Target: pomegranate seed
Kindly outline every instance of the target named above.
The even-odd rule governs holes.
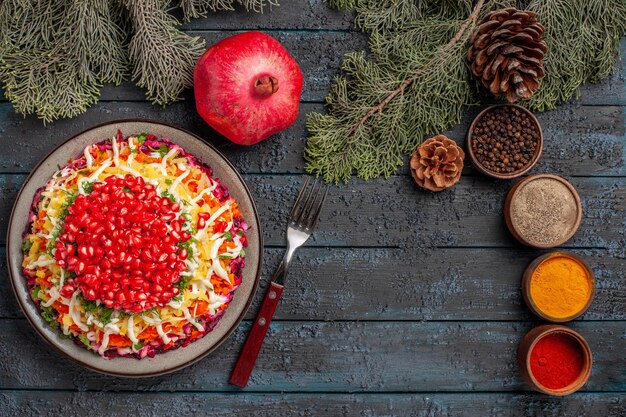
[[[186,269],[187,250],[178,248],[178,242],[188,240],[191,236],[183,228],[183,220],[177,218],[176,213],[180,211],[180,204],[158,195],[154,186],[146,183],[142,178],[128,174],[124,176],[109,176],[102,182],[94,183],[92,194],[79,196],[68,208],[68,214],[65,219],[64,229],[55,248],[55,258],[58,264],[76,274],[76,279],[64,286],[61,291],[63,296],[71,296],[76,289],[80,290],[86,299],[99,300],[105,307],[133,312],[164,305],[175,295],[181,291],[172,285],[180,279],[180,272]],[[210,214],[200,216],[205,223]]]

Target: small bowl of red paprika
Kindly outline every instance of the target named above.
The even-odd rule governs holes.
[[[577,332],[567,327],[559,325],[541,325],[533,329],[523,338],[518,351],[518,364],[522,375],[526,382],[535,390],[552,396],[563,396],[571,394],[580,389],[587,381],[591,373],[592,365],[592,355],[590,347],[584,338]]]

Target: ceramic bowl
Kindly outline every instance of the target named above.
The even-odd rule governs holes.
[[[117,376],[130,377],[155,376],[175,371],[196,362],[210,353],[226,340],[242,320],[250,305],[258,285],[262,259],[262,231],[254,201],[244,181],[235,168],[218,150],[195,135],[186,131],[163,123],[139,120],[125,120],[100,125],[78,134],[56,148],[34,168],[19,192],[10,218],[7,240],[7,257],[11,281],[17,300],[27,319],[36,331],[50,346],[76,362],[94,371]],[[214,176],[219,178],[237,200],[240,209],[250,228],[247,234],[249,246],[246,250],[246,265],[244,269],[242,282],[228,308],[215,329],[186,347],[160,353],[153,358],[138,359],[119,357],[107,360],[94,353],[76,345],[72,340],[60,338],[58,332],[50,327],[41,316],[30,296],[21,265],[23,255],[21,251],[22,237],[28,225],[28,215],[35,192],[47,182],[60,166],[65,166],[69,160],[79,156],[87,145],[93,144],[115,135],[118,129],[126,135],[145,132],[168,138],[209,165],[213,170]]]
[[[534,174],[527,177],[518,182],[512,187],[507,195],[505,202],[504,211],[505,222],[511,234],[521,243],[527,246],[543,249],[555,247],[561,245],[571,239],[579,228],[582,218],[582,206],[580,198],[575,188],[566,180],[562,177],[550,174]],[[564,234],[561,239],[547,244],[538,244],[530,241],[524,237],[524,231],[517,228],[512,219],[511,208],[513,200],[516,198],[516,192],[531,181],[543,179],[544,178],[552,179],[560,182],[566,186],[570,191],[576,207],[576,214],[570,221],[568,233]]]
[[[530,171],[537,163],[541,157],[544,140],[544,136],[538,120],[533,113],[521,106],[513,104],[499,104],[488,107],[479,113],[473,121],[467,133],[466,144],[467,153],[474,167],[483,174],[493,178],[502,179],[512,179],[520,177]],[[521,169],[508,173],[499,173],[489,170],[480,163],[473,151],[472,143],[475,139],[473,133],[475,126],[485,114],[496,108],[504,107],[506,106],[512,107],[528,115],[535,125],[539,133],[539,142],[537,148],[533,157],[529,163]]]
[[[519,346],[518,353],[518,365],[525,382],[535,390],[542,393],[555,396],[565,396],[573,393],[580,389],[587,381],[591,375],[592,365],[592,355],[591,350],[586,340],[577,332],[565,326],[552,324],[548,324],[533,328],[522,340]],[[531,353],[537,342],[542,338],[552,333],[565,333],[578,343],[584,355],[583,369],[577,379],[571,384],[561,389],[554,389],[548,388],[540,384],[535,377],[532,372],[530,363]]]
[[[583,315],[589,308],[595,296],[595,278],[592,270],[585,260],[578,256],[571,253],[556,251],[538,257],[531,262],[527,267],[524,272],[522,279],[521,289],[524,300],[529,309],[537,316],[546,321],[557,323],[563,323],[571,321]],[[554,317],[546,314],[536,305],[530,294],[530,287],[532,275],[540,264],[551,258],[560,256],[569,258],[579,263],[586,271],[590,281],[591,292],[587,301],[583,308],[570,316],[561,318]]]

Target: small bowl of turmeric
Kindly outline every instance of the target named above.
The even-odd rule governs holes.
[[[580,257],[570,253],[558,251],[546,254],[537,258],[530,263],[523,274],[522,283],[522,294],[527,305],[534,314],[547,321],[558,323],[563,323],[576,319],[587,311],[591,304],[595,294],[595,280],[593,272],[587,263]]]

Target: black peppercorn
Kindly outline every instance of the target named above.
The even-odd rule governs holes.
[[[540,133],[537,126],[528,114],[510,106],[500,106],[486,112],[475,124],[473,131],[474,135],[471,141],[472,150],[478,162],[486,169],[498,173],[512,173],[526,167],[532,160],[539,146]]]

